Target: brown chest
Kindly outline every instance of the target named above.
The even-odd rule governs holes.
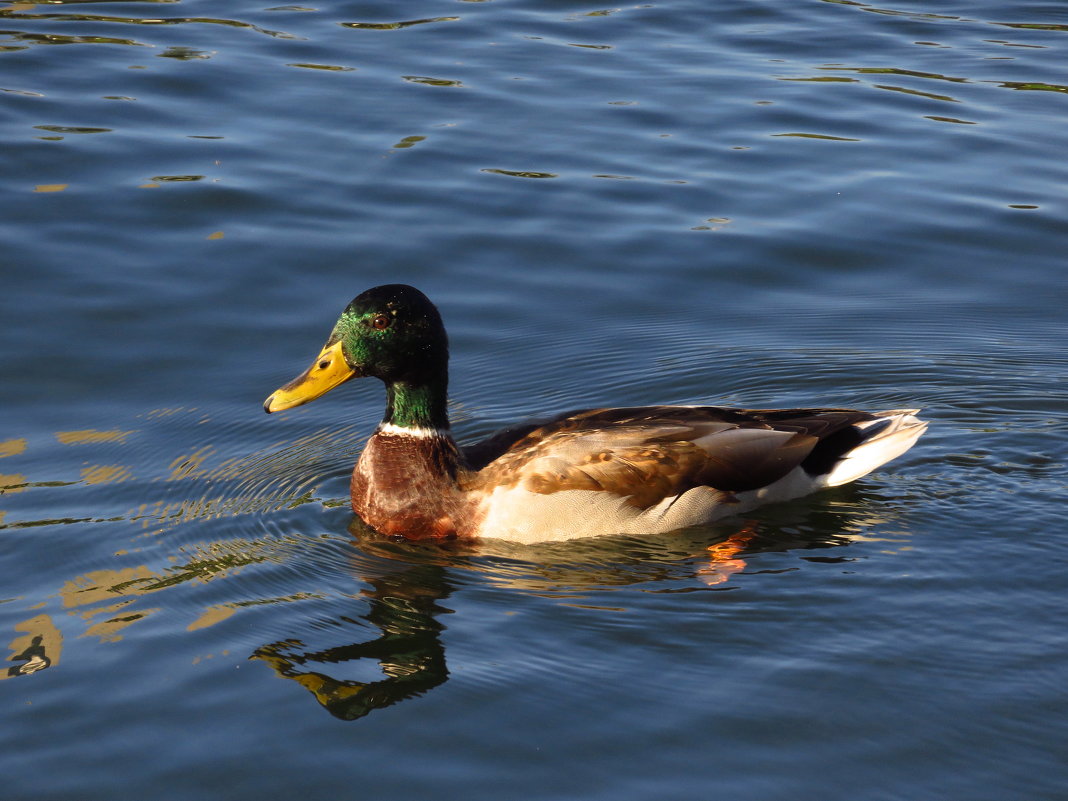
[[[368,525],[383,534],[411,539],[443,538],[470,535],[473,530],[473,502],[456,484],[457,452],[452,440],[439,436],[413,436],[378,432],[369,440],[352,474],[351,485],[352,508]]]

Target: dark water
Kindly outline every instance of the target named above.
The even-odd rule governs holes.
[[[51,799],[262,797],[533,799],[1068,799],[1068,644],[1064,623],[1068,199],[1068,11],[1063,3],[903,3],[885,8],[848,0],[647,3],[612,8],[555,0],[271,6],[186,2],[16,2],[0,7],[0,367],[0,679],[0,797]],[[541,547],[411,547],[371,539],[346,510],[347,473],[383,402],[379,387],[354,383],[307,407],[266,418],[261,400],[310,361],[345,302],[382,281],[412,282],[439,302],[452,336],[455,429],[466,439],[528,415],[587,405],[658,402],[923,408],[933,427],[911,453],[856,484],[707,528],[648,540],[612,538]]]

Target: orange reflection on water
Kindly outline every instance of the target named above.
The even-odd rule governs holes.
[[[92,429],[72,431],[56,432],[55,437],[62,444],[70,445],[77,444],[87,444],[105,442],[117,442],[124,443],[129,435],[136,432],[115,430],[104,431]]]
[[[87,484],[105,484],[118,483],[134,478],[128,467],[120,465],[109,466],[105,465],[91,465],[81,469],[82,481]]]
[[[726,582],[734,574],[742,571],[746,566],[745,559],[735,558],[737,554],[741,553],[756,535],[756,530],[752,527],[747,525],[740,531],[723,541],[707,547],[708,556],[708,562],[696,571],[697,578],[707,585],[712,586]]]
[[[133,596],[142,595],[144,591],[135,586],[157,580],[160,576],[144,565],[122,569],[93,571],[77,577],[65,583],[58,591],[64,606],[87,622],[105,613],[108,617],[89,626],[82,636],[94,635],[104,642],[114,642],[121,639],[119,631],[159,609],[131,610],[126,614],[120,613],[136,600]],[[79,607],[97,605],[102,604],[79,612],[73,611]]]
[[[27,440],[24,438],[18,438],[0,442],[0,458],[17,455],[25,451]]]
[[[27,482],[26,476],[19,474],[0,474],[0,495],[7,493],[13,494],[23,491]]]
[[[187,631],[194,631],[200,629],[209,627],[227,619],[235,613],[237,609],[233,604],[212,606],[206,609],[202,615],[187,626]]]
[[[215,453],[215,448],[207,444],[190,454],[179,456],[171,462],[168,469],[171,471],[168,480],[173,481],[203,476],[206,472],[203,467],[206,460]]]

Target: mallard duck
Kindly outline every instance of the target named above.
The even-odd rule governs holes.
[[[507,428],[474,445],[460,448],[451,436],[447,408],[448,348],[446,331],[437,308],[421,291],[407,285],[378,286],[359,295],[346,307],[322,350],[307,370],[268,397],[263,408],[269,413],[296,407],[317,398],[351,378],[373,376],[385,382],[386,412],[362,452],[351,476],[351,508],[368,525],[382,534],[409,539],[491,537],[523,542],[559,540],[603,534],[655,534],[706,523],[774,501],[785,500],[855,480],[908,450],[927,427],[911,410],[869,412],[830,408],[751,410],[703,406],[653,406],[577,410]]]

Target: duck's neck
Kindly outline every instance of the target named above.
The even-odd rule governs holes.
[[[448,437],[449,425],[447,409],[447,379],[440,377],[432,377],[416,380],[398,380],[387,383],[387,400],[385,414],[381,425],[381,429],[395,431],[408,430],[414,433],[437,432]]]
[[[387,405],[384,419],[368,442],[354,470],[351,485],[352,508],[369,526],[387,535],[399,535],[410,539],[450,537],[465,533],[469,527],[468,502],[459,490],[458,476],[463,470],[461,456],[449,433],[445,382],[394,381],[387,384]]]

